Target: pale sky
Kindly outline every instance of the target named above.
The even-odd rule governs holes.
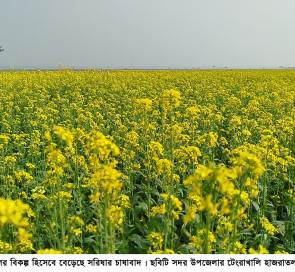
[[[0,68],[8,68],[12,65],[16,68],[35,69],[47,69],[58,68],[60,62],[64,67],[91,68],[193,68],[227,67],[231,68],[295,66],[295,0],[289,0],[0,0],[0,44],[5,50],[0,55]]]

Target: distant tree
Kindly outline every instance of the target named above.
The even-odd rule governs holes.
[[[3,50],[1,45],[0,47],[0,52],[4,51],[4,48]]]

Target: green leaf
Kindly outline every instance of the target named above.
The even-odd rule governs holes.
[[[138,204],[135,208],[136,210],[140,210],[146,212],[148,209],[148,207],[146,203],[145,202],[142,202],[138,203]]]
[[[279,232],[283,235],[285,234],[285,223],[281,221],[273,221],[272,224],[277,228]]]
[[[254,201],[252,199],[251,202],[252,204],[256,210],[257,211],[261,210],[260,209],[259,205]]]
[[[189,245],[183,245],[181,246],[177,249],[177,253],[186,254],[192,254],[190,253],[196,254],[198,253],[196,249],[193,247]]]
[[[88,237],[84,239],[84,242],[87,244],[96,243],[96,242],[92,237]]]
[[[136,248],[141,249],[145,251],[149,249],[148,248],[152,246],[152,244],[148,241],[146,240],[142,237],[136,234],[134,234],[130,236],[129,239],[136,244]]]

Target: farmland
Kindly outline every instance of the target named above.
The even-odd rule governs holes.
[[[295,253],[295,71],[287,70],[121,71],[90,70],[76,71],[62,69],[58,71],[13,71],[0,73],[0,253],[65,253],[69,254],[106,253],[218,253],[251,253]]]

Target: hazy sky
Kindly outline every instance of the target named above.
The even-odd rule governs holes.
[[[59,68],[59,63],[70,68],[74,65],[81,68],[133,68],[157,68],[228,67],[262,67],[295,66],[295,0],[289,0],[0,0],[0,45],[6,50],[0,54],[0,68],[6,68],[12,66],[16,68]]]

